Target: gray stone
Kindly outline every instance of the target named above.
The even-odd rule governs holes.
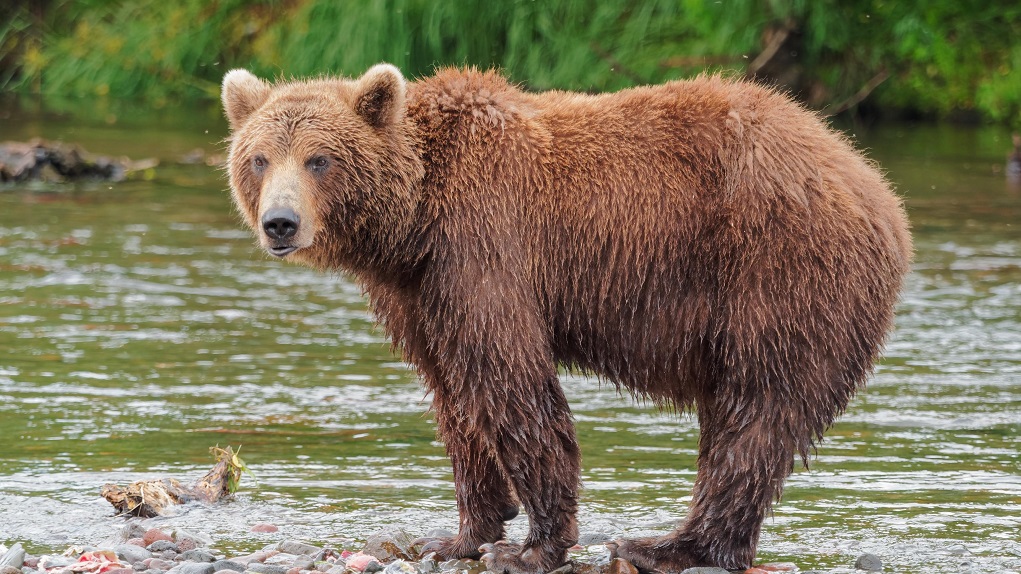
[[[413,548],[415,538],[403,529],[393,528],[378,532],[369,537],[362,552],[376,558],[381,562],[388,563],[398,559],[405,560],[414,560],[416,553]]]
[[[215,562],[217,558],[207,549],[203,548],[198,548],[180,553],[175,560],[182,562],[193,562],[210,563]]]
[[[884,567],[881,558],[873,554],[867,553],[858,557],[855,563],[855,568],[860,570],[873,571],[882,571]]]
[[[38,574],[38,571],[28,566],[23,566],[21,569],[21,573],[24,574]]]
[[[76,562],[76,560],[70,557],[51,555],[41,556],[38,567],[45,570],[66,567]]]
[[[346,566],[342,564],[339,564],[332,567],[326,571],[326,574],[344,574],[347,570]]]
[[[211,562],[187,562],[176,567],[172,570],[177,570],[181,574],[214,574],[215,570]]]
[[[288,568],[284,566],[258,563],[252,563],[247,566],[246,572],[252,572],[256,574],[286,574]]]
[[[384,570],[384,566],[375,560],[371,560],[365,567],[363,571],[364,574],[372,574],[376,572],[380,572]]]
[[[681,574],[731,574],[728,570],[718,567],[692,567],[694,568],[689,568],[682,571]]]
[[[315,562],[311,556],[298,556],[290,563],[291,568],[297,568],[300,570],[309,570],[313,569]]]
[[[166,540],[155,540],[145,548],[150,552],[155,553],[170,551],[176,553],[180,552],[178,546],[173,542]]]
[[[295,540],[285,540],[287,541],[280,542],[277,549],[282,553],[298,555],[306,555],[313,556],[319,553],[323,548]]]
[[[403,560],[397,560],[385,566],[384,571],[383,569],[384,574],[419,574],[418,568],[411,563]]]
[[[151,568],[151,567],[148,569],[140,572],[137,574],[165,574],[166,570],[164,570],[156,568]]]
[[[121,544],[114,547],[113,550],[120,559],[128,563],[133,564],[140,562],[152,557],[152,552],[142,547],[131,544]]]
[[[271,556],[266,557],[262,562],[266,564],[289,566],[299,557],[297,555],[289,553],[278,552]]]
[[[229,560],[218,560],[212,563],[216,571],[231,570],[238,572],[244,572],[246,568],[245,565]]]

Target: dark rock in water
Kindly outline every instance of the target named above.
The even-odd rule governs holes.
[[[882,571],[884,567],[882,560],[877,555],[867,553],[858,557],[855,563],[855,568],[860,570],[873,571]]]
[[[549,574],[575,574],[575,564],[571,562],[566,564],[549,572]],[[632,574],[638,574],[637,568]]]
[[[391,562],[398,559],[407,560],[415,560],[417,552],[413,548],[415,538],[402,529],[396,528],[381,531],[369,537],[362,552],[372,556],[383,562]]]
[[[156,166],[158,162],[153,159],[134,161],[127,158],[113,158],[101,156],[93,156],[77,146],[58,142],[49,142],[39,139],[35,139],[28,142],[0,142],[0,182],[17,182],[35,180],[58,182],[85,179],[91,180],[118,181],[124,180],[130,172],[148,169]]]
[[[299,541],[293,540],[287,540],[279,543],[277,549],[282,553],[297,555],[304,555],[313,556],[319,553],[322,549],[316,546]]]

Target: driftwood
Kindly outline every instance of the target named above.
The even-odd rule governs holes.
[[[113,505],[119,515],[126,515],[146,518],[162,515],[170,507],[192,501],[211,503],[236,492],[242,472],[247,470],[243,462],[229,446],[225,449],[214,447],[209,450],[217,459],[216,465],[191,487],[183,486],[177,479],[169,478],[134,482],[124,488],[109,483],[102,487],[101,495]]]
[[[0,182],[45,181],[59,182],[81,180],[123,181],[132,173],[152,168],[159,164],[154,158],[134,161],[124,157],[116,158],[90,154],[77,145],[34,139],[27,142],[0,142]]]

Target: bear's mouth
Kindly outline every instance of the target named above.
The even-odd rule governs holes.
[[[268,247],[268,251],[273,255],[277,257],[283,257],[294,251],[298,249],[298,247],[291,245],[286,245],[284,246],[274,246]]]

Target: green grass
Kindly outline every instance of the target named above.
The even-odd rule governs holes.
[[[1021,4],[999,0],[925,0],[909,3],[886,0],[559,0],[264,0],[260,2],[237,0],[24,0],[0,9],[0,88],[48,96],[140,98],[157,107],[176,100],[214,99],[224,71],[243,66],[265,77],[288,77],[324,74],[357,75],[376,62],[390,61],[412,76],[428,75],[438,64],[499,67],[514,80],[536,89],[609,90],[727,68],[741,74],[766,45],[764,34],[787,26],[797,39],[787,72],[794,73],[789,88],[816,108],[831,108],[855,101],[856,93],[867,92],[866,108],[942,117],[965,112],[1021,127],[1021,50],[1014,39],[1021,37]],[[862,89],[885,77],[873,91]]]

